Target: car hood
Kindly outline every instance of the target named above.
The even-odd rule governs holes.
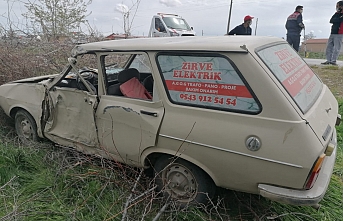
[[[34,77],[23,79],[17,80],[10,83],[37,83],[41,81],[55,78],[58,74],[53,74],[55,75],[47,75]]]

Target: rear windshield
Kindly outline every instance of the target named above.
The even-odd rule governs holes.
[[[322,89],[322,82],[312,70],[297,53],[287,44],[279,44],[258,50],[257,53],[259,56],[291,96],[304,114],[308,111],[317,99]]]

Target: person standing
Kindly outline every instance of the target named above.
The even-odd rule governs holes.
[[[331,17],[330,22],[332,25],[331,29],[331,33],[329,37],[326,49],[326,62],[325,62],[321,64],[328,65],[328,64],[337,65],[336,61],[340,53],[341,48],[343,39],[343,15],[342,11],[343,7],[343,1],[340,1],[336,3],[336,13]]]
[[[254,17],[248,15],[244,17],[244,23],[241,23],[243,24],[237,26],[228,33],[228,35],[250,35],[252,34],[252,30],[250,26],[252,24],[252,20]]]
[[[298,5],[298,7],[297,5],[294,13],[293,13],[288,17],[286,22],[285,27],[287,31],[287,41],[297,52],[299,51],[300,39],[302,29],[305,27],[303,23],[302,13],[303,11],[303,6]]]

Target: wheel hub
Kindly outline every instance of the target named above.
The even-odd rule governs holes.
[[[30,123],[27,119],[23,119],[21,122],[21,126],[22,134],[24,137],[28,139],[31,138],[32,134],[32,128]]]
[[[193,199],[196,195],[197,189],[197,185],[196,180],[191,172],[186,168],[181,165],[177,164],[172,164],[165,172],[165,180],[167,185],[166,188],[167,192],[171,195],[171,197],[179,199]]]

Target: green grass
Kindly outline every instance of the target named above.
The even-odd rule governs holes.
[[[331,66],[324,66],[323,69],[326,70],[338,70],[341,68],[337,66],[333,66],[329,65]]]
[[[18,220],[28,221],[35,220],[121,220],[124,206],[138,175],[138,170],[106,160],[102,160],[70,150],[55,147],[50,143],[39,143],[34,146],[22,146],[17,143],[14,135],[12,125],[1,118],[0,132],[0,220]],[[214,206],[205,208],[191,207],[184,211],[171,207],[162,216],[159,220],[276,220],[289,221],[312,220],[342,220],[343,208],[343,124],[337,127],[338,136],[337,159],[329,188],[324,198],[321,202],[321,208],[317,210],[311,207],[300,207],[282,204],[268,200],[262,197],[255,195],[220,189],[214,201]],[[138,199],[129,207],[128,214],[129,220],[152,220],[156,215],[165,202],[156,195],[152,193]],[[143,176],[134,192],[135,197],[152,186],[151,180]],[[340,113],[343,113],[343,99],[339,99]]]
[[[1,187],[0,192],[2,199],[0,202],[0,217],[10,217],[4,220],[14,220],[20,218],[20,220],[103,220],[112,215],[120,212],[123,198],[119,194],[115,175],[109,176],[108,171],[98,166],[95,162],[89,163],[78,164],[78,156],[74,156],[70,153],[53,148],[50,144],[43,144],[39,150],[37,147],[16,147],[9,145],[0,145],[0,185]]]

